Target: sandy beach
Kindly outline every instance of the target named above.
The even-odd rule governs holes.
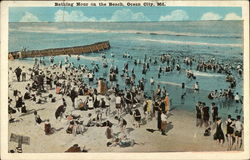
[[[178,109],[178,106],[173,106],[174,109],[168,114],[168,124],[166,132],[166,136],[161,135],[161,132],[157,131],[152,133],[147,131],[146,129],[153,129],[157,130],[157,120],[154,118],[146,124],[142,124],[140,128],[136,128],[132,125],[133,117],[128,114],[124,116],[128,123],[126,131],[130,139],[134,139],[137,144],[131,147],[126,147],[122,148],[118,146],[114,147],[106,147],[107,140],[105,134],[106,127],[89,127],[87,131],[82,135],[77,135],[67,134],[66,130],[68,126],[66,120],[62,120],[60,121],[55,118],[55,112],[58,106],[62,104],[61,95],[55,94],[55,89],[44,94],[52,94],[56,96],[57,101],[54,103],[48,102],[44,104],[37,104],[30,100],[26,100],[25,102],[28,112],[23,114],[19,112],[11,116],[20,121],[9,124],[9,138],[12,133],[30,137],[30,145],[23,145],[23,152],[28,153],[46,153],[63,152],[65,151],[74,144],[79,144],[80,147],[85,146],[91,152],[149,152],[147,151],[155,152],[198,151],[227,151],[227,141],[222,146],[217,144],[212,135],[207,137],[203,136],[205,129],[204,127],[196,127],[196,115],[192,112]],[[55,133],[51,135],[45,135],[44,130],[44,122],[39,125],[35,123],[34,115],[33,113],[36,109],[42,120],[49,119],[52,127],[56,129]],[[72,113],[77,115],[81,115],[81,119],[86,123],[87,114],[90,111],[84,111],[74,110],[71,104],[71,101],[69,97],[65,96],[68,105],[65,113]],[[15,78],[14,81],[10,81],[9,84],[11,87],[9,91],[9,97],[13,98],[13,88],[18,90],[24,93],[25,87],[30,81],[22,82],[17,82]],[[25,66],[26,69],[32,67],[32,64],[27,62],[13,61],[9,61],[9,67],[15,68],[18,66]],[[114,96],[111,96],[111,112],[115,110]],[[14,142],[9,142],[9,150],[14,149],[18,144]],[[114,125],[113,129],[115,134],[119,134],[119,128]],[[114,124],[118,123],[113,116],[109,120]],[[225,134],[225,124],[223,124],[223,129]],[[86,97],[83,96],[80,98],[84,99]],[[138,108],[142,111],[142,107]],[[106,119],[105,115],[103,118]]]

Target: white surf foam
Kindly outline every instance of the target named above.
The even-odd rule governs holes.
[[[137,38],[137,40],[142,41],[155,42],[159,43],[172,44],[189,45],[194,45],[207,46],[211,46],[226,47],[242,47],[242,44],[224,44],[210,43],[200,42],[184,41],[177,41],[169,40],[153,39],[141,38]]]
[[[210,73],[195,71],[193,69],[192,73],[193,72],[195,76],[199,76],[208,77],[222,77],[225,75],[214,73]]]

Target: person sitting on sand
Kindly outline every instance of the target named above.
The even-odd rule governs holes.
[[[74,144],[74,145],[70,147],[70,148],[65,151],[66,152],[88,152],[88,151],[85,147],[84,145],[82,151],[81,148],[78,144]]]
[[[73,134],[73,130],[75,126],[75,124],[73,120],[71,121],[70,122],[70,123],[67,129],[66,128],[66,133],[71,134]]]
[[[32,88],[30,84],[31,83],[28,83],[25,88],[29,93],[31,92]]]
[[[107,143],[107,147],[113,147],[117,146],[122,147],[132,147],[136,144],[145,144],[143,143],[136,143],[135,140],[128,137],[126,136],[128,135],[123,135],[119,138],[116,138],[112,141]]]
[[[87,127],[91,127],[96,125],[95,124],[93,117],[92,119],[92,114],[90,113],[89,112],[88,117]]]
[[[24,100],[27,100],[31,98],[30,92],[26,91],[28,92],[25,92],[23,99],[24,97]]]
[[[36,94],[37,97],[34,99],[36,99],[36,103],[39,104],[43,104],[47,102],[47,97],[43,97],[42,94],[42,92],[41,91],[37,91]]]
[[[81,122],[75,121],[75,126],[74,124],[72,133],[75,137],[77,134],[81,134],[82,135],[84,131],[84,129],[82,125],[79,123]]]
[[[127,124],[127,121],[123,118],[122,117],[118,118],[118,116],[115,116],[115,119],[118,120],[118,126],[120,127],[121,133],[125,133],[126,128]]]
[[[204,135],[205,136],[210,136],[211,134],[211,127],[210,126],[205,130]]]
[[[135,143],[135,140],[127,137],[128,136],[124,135],[119,139],[118,145],[121,147],[133,147]]]
[[[15,114],[16,112],[17,111],[13,108],[11,106],[12,98],[11,100],[8,96],[8,113],[11,114]]]
[[[112,123],[109,123],[107,128],[106,129],[105,133],[106,137],[108,140],[109,142],[111,139],[111,142],[114,137],[112,126],[113,126]]]
[[[82,110],[84,110],[85,105],[84,104],[81,98],[79,99],[78,100],[77,105],[77,109]]]
[[[56,85],[56,94],[61,94],[62,93],[61,89],[61,85],[62,84],[58,83]]]
[[[49,135],[53,133],[53,131],[51,125],[49,121],[49,120],[48,118],[45,122],[44,127],[45,135]]]
[[[16,102],[16,106],[14,107],[16,107],[18,112],[20,112],[20,108],[22,107],[23,101],[22,95],[20,91],[16,91],[16,94],[14,94]]]
[[[41,124],[42,122],[41,118],[40,117],[37,112],[38,111],[34,111],[35,120],[36,124]]]

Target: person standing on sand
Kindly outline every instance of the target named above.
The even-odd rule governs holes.
[[[155,93],[156,98],[160,98],[161,96],[161,90],[160,85],[158,85]]]
[[[203,110],[203,120],[206,128],[207,126],[208,128],[209,122],[209,117],[210,119],[209,111],[209,107],[205,105],[207,104],[205,103],[203,103],[203,107],[204,105]]]
[[[136,123],[135,124],[136,129],[138,126],[140,129],[141,118],[141,114],[139,110],[140,109],[135,109],[134,114],[133,112],[133,117]]]
[[[118,94],[120,93],[116,94],[115,99],[115,104],[117,111],[118,117],[120,115],[121,111],[121,96]]]
[[[168,114],[170,110],[170,102],[169,95],[167,92],[165,99],[164,98],[165,104],[165,110]]]
[[[166,109],[165,102],[164,98],[161,98],[159,108],[160,106],[161,111],[164,112],[165,111],[166,113]]]
[[[196,105],[196,124],[197,128],[198,126],[201,127],[202,125],[202,115],[201,102],[199,101]]]
[[[70,97],[74,108],[75,108],[75,100],[78,96],[77,91],[76,93],[75,88],[74,86],[70,93]]]
[[[160,107],[158,107],[157,116],[157,126],[158,130],[161,130],[161,124],[162,120],[161,122],[161,116],[162,112]]]
[[[110,103],[111,99],[108,95],[106,98],[105,105],[106,103],[106,113],[105,111],[106,117],[110,115],[111,111]]]
[[[234,124],[235,124],[235,133],[236,143],[235,141],[236,145],[236,149],[240,149],[242,144],[242,138],[243,124],[240,119],[241,119],[241,116],[238,115],[236,120]]]
[[[18,112],[21,112],[20,108],[22,107],[23,103],[23,97],[20,91],[17,91],[17,93],[15,97],[16,102],[16,106],[15,107],[17,108]]]
[[[167,127],[167,116],[165,111],[161,113],[161,133],[162,135],[166,135],[165,131]]]
[[[18,83],[19,81],[20,83],[20,78],[22,71],[23,70],[19,67],[17,67],[14,71],[16,75]]]
[[[23,71],[21,75],[22,75],[22,81],[26,81],[26,72]],[[24,67],[23,66],[23,68],[24,68]]]
[[[216,118],[218,117],[218,108],[213,101],[211,108],[213,120],[213,122],[216,122]]]
[[[225,130],[227,130],[226,134],[228,142],[228,149],[226,150],[231,150],[233,145],[233,137],[232,137],[234,132],[234,128],[231,126],[233,122],[232,118],[231,120],[231,115],[228,115],[228,118],[226,122],[225,121],[227,129]]]
[[[217,140],[218,144],[221,144],[221,146],[224,142],[224,134],[221,126],[222,122],[220,117],[219,117],[215,120],[217,120],[216,123],[216,131],[214,135],[214,140]]]
[[[148,100],[146,100],[146,108],[145,113],[146,111],[146,118],[147,122],[151,117],[152,119],[153,113],[153,109],[154,105],[153,107],[153,102],[150,98],[150,96]]]

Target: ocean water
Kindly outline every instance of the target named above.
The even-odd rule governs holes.
[[[121,68],[128,61],[130,70],[134,68],[137,76],[137,80],[142,77],[141,71],[142,67],[133,65],[133,60],[121,58],[124,53],[128,53],[135,59],[143,59],[145,55],[153,59],[159,55],[168,53],[174,56],[190,56],[203,59],[216,58],[220,63],[229,64],[235,67],[239,64],[243,64],[243,25],[242,21],[195,21],[190,22],[171,22],[121,23],[92,22],[80,23],[9,23],[9,51],[17,51],[27,47],[27,50],[32,50],[52,48],[68,47],[91,44],[102,41],[109,41],[112,49],[104,51],[107,57],[108,62]],[[169,73],[164,74],[160,79],[157,79],[157,69],[161,66],[166,66],[166,63],[150,66],[150,70],[144,78],[148,79],[153,76],[156,82],[166,86],[169,93],[174,97],[180,97],[178,87],[171,85],[163,84],[167,82],[179,84],[183,82],[190,88],[197,80],[200,84],[200,88],[204,93],[203,99],[207,98],[206,95],[209,91],[217,89],[224,89],[228,88],[229,84],[225,82],[225,75],[214,73],[202,73],[196,72],[197,79],[194,81],[190,81],[186,78],[185,74]],[[101,66],[102,62],[100,53],[92,53],[88,54],[84,54],[85,58],[81,58],[78,62],[75,57],[70,58],[76,65],[83,64],[91,67],[92,59]],[[237,80],[237,86],[234,91],[243,94],[243,79],[234,72]],[[55,58],[56,63],[61,60],[64,62],[64,56],[60,56]],[[150,93],[154,88],[147,84],[146,92]],[[109,71],[102,67],[98,76]],[[179,104],[180,99],[175,98],[173,103]],[[33,59],[25,59],[25,61],[33,61]],[[44,59],[49,63],[48,57]],[[195,65],[191,70],[196,70]],[[113,59],[111,53],[115,55]],[[123,88],[128,86],[121,85]]]

